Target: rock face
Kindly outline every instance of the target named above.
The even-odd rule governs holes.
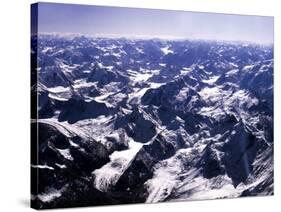
[[[73,38],[39,35],[38,40],[38,81],[33,80],[32,98],[37,98],[38,103],[37,120],[32,125],[34,140],[39,139],[33,154],[32,177],[38,179],[38,183],[32,186],[32,202],[39,208],[47,208],[165,201],[211,199],[246,196],[273,195],[273,50],[271,46],[203,41],[179,41],[90,38],[83,36]]]
[[[65,193],[79,205],[85,205],[89,204],[89,200],[94,201],[105,198],[98,195],[92,187],[91,179],[89,177],[92,170],[99,168],[109,161],[109,155],[104,146],[92,140],[85,140],[74,133],[56,123],[40,122],[38,124],[38,136],[40,137],[38,145],[38,164],[42,165],[32,165],[32,172],[37,172],[38,180],[38,188],[37,192],[42,195],[38,195],[38,207],[64,207],[69,205],[68,204],[61,202],[60,197],[65,201],[69,201],[63,194]],[[94,192],[93,196],[86,199],[82,199],[90,192]],[[85,189],[86,194],[78,190],[82,188]],[[52,198],[57,198],[54,203],[51,202]],[[50,199],[46,206],[44,200],[49,200]],[[72,206],[76,206],[74,202]],[[59,201],[58,205],[55,203]],[[34,126],[37,123],[33,123]]]
[[[72,124],[82,119],[96,118],[97,117],[101,115],[109,115],[115,111],[109,109],[111,108],[107,108],[106,104],[97,102],[94,100],[87,102],[81,99],[73,98],[71,98],[65,102],[61,103],[61,111],[58,117],[59,122],[67,121]]]
[[[155,125],[144,111],[140,111],[137,107],[131,113],[123,117],[120,117],[115,123],[115,128],[117,129],[121,128],[126,130],[127,135],[134,139],[136,142],[145,143],[151,140],[153,136],[155,136],[156,132],[156,128]]]

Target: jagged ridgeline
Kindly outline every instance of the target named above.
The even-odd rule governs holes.
[[[31,124],[38,127],[38,162],[32,165],[33,172],[37,173],[38,185],[33,191],[32,202],[38,208],[46,208],[152,202],[229,198],[245,196],[273,195],[273,46],[233,42],[197,41],[182,40],[174,41],[156,39],[94,38],[82,36],[70,37],[44,34],[31,38],[38,48],[32,52],[37,60],[38,79],[33,86],[33,94],[38,97],[38,121]]]

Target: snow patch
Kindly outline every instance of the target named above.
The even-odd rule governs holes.
[[[224,75],[227,77],[233,76],[234,75],[239,72],[239,69],[234,69],[229,71]]]
[[[170,46],[166,46],[166,47],[161,48],[161,50],[164,54],[165,55],[169,54],[170,53],[174,53],[173,50],[168,49],[170,48]]]
[[[129,144],[129,148],[128,150],[118,151],[113,152],[110,156],[110,162],[105,165],[99,169],[96,169],[92,174],[95,176],[94,185],[98,190],[103,191],[108,191],[111,187],[115,185],[119,178],[126,169],[129,164],[129,163],[134,157],[143,145],[143,144],[135,142],[131,139],[130,138]]]
[[[70,153],[70,150],[68,149],[57,149],[64,158],[68,160],[72,160],[73,161],[74,160]]]
[[[201,81],[210,85],[212,85],[217,81],[220,76],[213,76],[211,77],[207,80],[203,80]]]
[[[176,97],[176,100],[181,101],[187,100],[186,99],[188,95],[189,88],[187,87],[183,87],[185,88],[182,88],[179,92]]]
[[[151,77],[154,75],[151,73],[144,73],[131,70],[127,70],[128,74],[129,74],[129,78],[134,82],[139,82],[146,81]]]
[[[54,170],[54,168],[47,165],[31,165],[31,167],[36,168],[43,169],[47,169]]]
[[[57,86],[56,87],[48,88],[48,91],[54,93],[58,93],[67,92],[71,89],[69,87]]]
[[[58,190],[54,188],[50,188],[45,192],[40,194],[39,193],[37,197],[43,202],[50,202],[56,198],[60,197],[62,194],[62,190]]]

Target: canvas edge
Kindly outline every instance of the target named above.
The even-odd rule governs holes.
[[[38,2],[30,5],[30,44],[30,93],[31,99],[30,97],[31,111],[30,129],[31,137],[30,145],[31,147],[30,157],[30,207],[34,209],[39,209],[37,202],[36,197],[38,193],[38,168],[33,166],[38,164],[38,135],[37,130],[38,132],[37,119],[38,115],[37,110],[37,102],[38,104],[37,95],[37,79],[38,81],[37,74],[37,39],[33,40],[33,36],[37,36],[38,30]]]

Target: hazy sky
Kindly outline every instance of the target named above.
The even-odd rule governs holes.
[[[53,32],[64,33],[78,33],[96,36],[107,35],[120,37],[125,36],[155,37],[164,38],[181,38],[221,40],[248,41],[262,43],[273,43],[273,17],[256,16],[234,15],[177,11],[173,11],[149,9],[139,9],[112,7],[93,6],[85,5],[63,4],[39,3],[39,16],[38,33],[49,33]]]

